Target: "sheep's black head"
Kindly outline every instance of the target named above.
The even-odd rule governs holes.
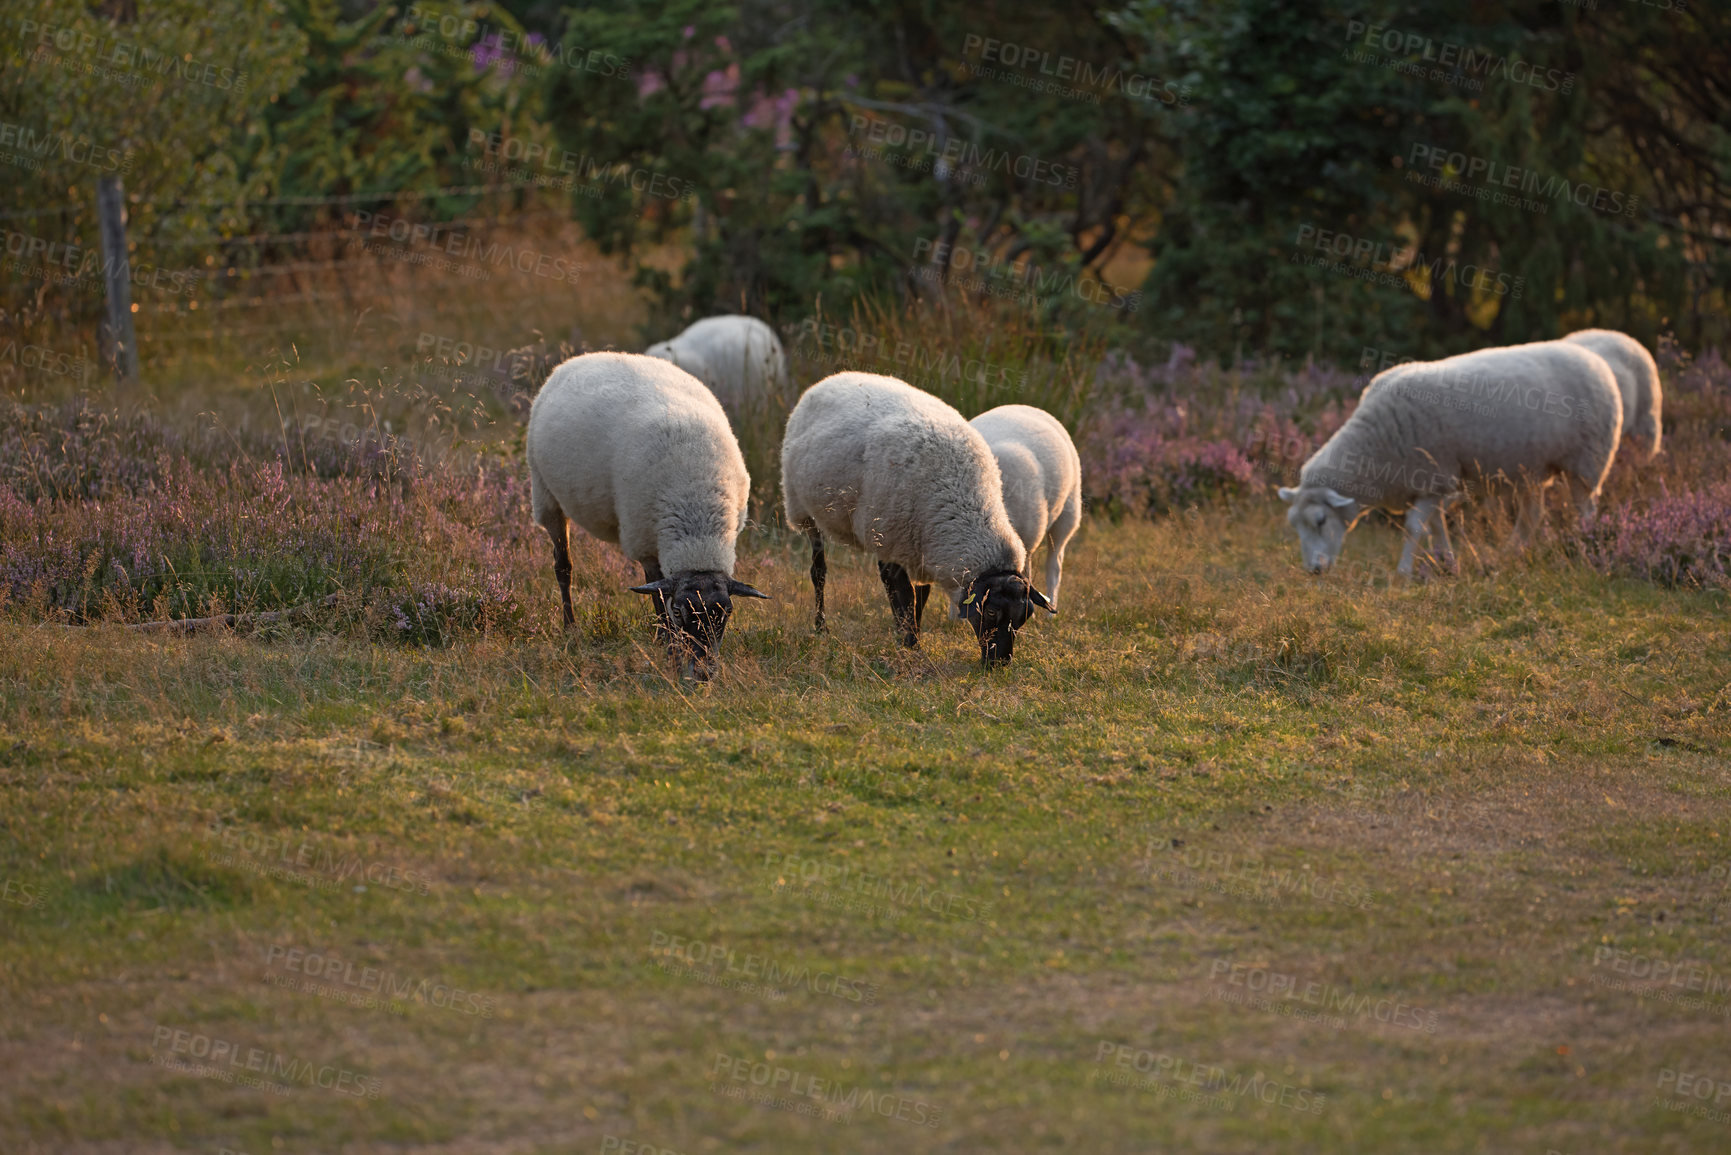
[[[962,596],[959,607],[960,615],[972,625],[981,646],[982,664],[989,666],[1007,665],[1011,660],[1015,636],[1037,607],[1056,614],[1048,600],[1019,574],[1012,570],[979,576],[969,584]]]
[[[679,662],[681,674],[706,682],[717,667],[719,645],[733,611],[732,597],[769,598],[765,594],[718,571],[678,573],[632,589],[652,596],[668,639],[669,651]]]

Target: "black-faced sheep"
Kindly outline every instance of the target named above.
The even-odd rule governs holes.
[[[903,644],[916,647],[923,601],[917,601],[912,582],[932,582],[949,594],[957,614],[973,626],[985,665],[1009,663],[1016,634],[1036,607],[1054,612],[1046,598],[1022,577],[1027,554],[1005,510],[998,466],[984,438],[950,405],[895,378],[862,372],[842,372],[807,389],[790,416],[782,449],[783,487],[789,524],[807,533],[813,546],[812,578],[817,606],[817,629],[824,629],[825,534],[875,555]]]
[[[736,561],[735,542],[745,523],[749,478],[739,447],[715,396],[694,377],[666,361],[633,354],[591,353],[567,360],[555,369],[531,404],[526,440],[534,520],[551,536],[566,625],[573,624],[567,518],[602,540],[616,543],[643,568],[646,583],[633,589],[653,598],[664,639],[684,671],[706,680],[715,668],[718,647],[731,614],[733,597],[767,597],[732,576]]]

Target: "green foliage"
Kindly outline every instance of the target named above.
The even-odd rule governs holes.
[[[1063,101],[1057,110],[1024,98],[1019,87],[971,68],[967,47],[991,21],[959,4],[899,12],[891,22],[867,5],[836,0],[811,6],[763,2],[721,8],[676,0],[662,5],[600,4],[570,11],[566,35],[634,61],[635,85],[596,73],[559,72],[547,88],[547,111],[567,148],[615,164],[667,173],[696,187],[689,207],[619,193],[578,208],[587,229],[610,248],[626,251],[688,225],[692,253],[677,277],[646,267],[641,276],[674,315],[743,308],[794,321],[810,317],[820,296],[836,309],[873,288],[918,295],[916,267],[960,244],[1024,259],[1070,289],[1079,273],[1098,270],[1127,213],[1135,220],[1151,209],[1154,183],[1143,163],[1154,152],[1158,102],[1124,100],[1122,93]],[[1036,17],[1053,44],[1105,71],[1123,59],[1122,44],[1103,23]],[[930,269],[946,277],[951,261],[941,259]]]
[[[1705,208],[1689,181],[1723,189],[1729,167],[1720,127],[1727,105],[1711,91],[1692,105],[1675,89],[1688,81],[1684,39],[1725,23],[1708,9],[1689,15],[1610,5],[1588,15],[1564,5],[1528,3],[1488,13],[1482,6],[1385,4],[1368,11],[1319,0],[1293,5],[1260,0],[1207,5],[1182,1],[1136,3],[1117,18],[1123,28],[1149,45],[1171,45],[1204,94],[1184,116],[1182,178],[1154,245],[1150,319],[1161,334],[1219,353],[1243,351],[1349,360],[1367,345],[1408,357],[1431,357],[1483,344],[1535,339],[1593,322],[1631,330],[1651,344],[1668,322],[1703,333],[1712,312],[1690,298],[1724,277],[1725,246],[1698,246],[1693,280],[1687,276],[1676,221],[1662,219],[1680,195]],[[1624,121],[1667,91],[1667,128],[1675,144],[1665,168],[1644,160]],[[1317,248],[1322,229],[1344,238],[1332,254]],[[1630,67],[1630,43],[1646,45],[1643,68]],[[1393,52],[1373,28],[1398,31]],[[1425,177],[1458,182],[1455,188],[1428,187]],[[1307,257],[1332,263],[1329,269],[1299,264]]]

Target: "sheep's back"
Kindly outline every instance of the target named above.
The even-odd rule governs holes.
[[[999,553],[1021,544],[1004,509],[997,463],[984,439],[949,404],[892,377],[853,371],[832,375],[808,389],[790,416],[783,448],[784,490],[790,523],[814,523],[823,533],[907,567],[914,577],[954,585],[960,572],[994,564]]]
[[[1608,458],[1621,426],[1621,398],[1609,367],[1591,352],[1554,341],[1466,353],[1434,362],[1402,364],[1382,373],[1366,388],[1352,417],[1306,464],[1301,475],[1304,485],[1327,485],[1367,503],[1400,505],[1415,497],[1447,491],[1455,477],[1567,468],[1578,471],[1602,449]]]
[[[1590,350],[1606,361],[1616,378],[1624,405],[1622,432],[1639,432],[1644,419],[1659,408],[1659,390],[1657,365],[1650,352],[1639,341],[1622,332],[1600,329],[1588,329],[1569,334],[1561,340]]]
[[[1034,549],[1068,499],[1071,489],[1079,487],[1080,463],[1075,447],[1063,425],[1050,413],[1032,406],[1011,403],[982,413],[970,422],[987,441],[1000,467],[1005,504],[1026,547]]]
[[[599,537],[617,541],[632,558],[658,557],[667,573],[693,569],[731,569],[732,545],[750,486],[743,459],[718,401],[702,383],[673,364],[648,356],[594,352],[567,361],[557,367],[532,404],[525,446],[530,468],[568,516]],[[722,554],[708,545],[685,546],[677,537],[725,537],[728,565],[713,564]],[[696,550],[695,564],[680,565],[683,553]]]

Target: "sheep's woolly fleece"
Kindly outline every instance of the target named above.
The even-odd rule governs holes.
[[[1646,348],[1633,338],[1621,332],[1599,329],[1587,329],[1570,334],[1562,340],[1587,348],[1605,360],[1615,376],[1624,407],[1622,432],[1639,440],[1646,446],[1649,459],[1659,453],[1662,427],[1662,392],[1656,362]]]
[[[670,340],[649,346],[646,355],[673,362],[700,379],[713,391],[730,417],[736,421],[753,401],[785,386],[789,380],[786,357],[774,329],[759,319],[741,315],[725,315],[701,319]]]
[[[666,361],[635,354],[590,353],[558,365],[531,405],[526,441],[534,514],[539,523],[550,502],[595,537],[618,544],[633,561],[656,561],[665,574],[710,571],[733,575],[737,537],[746,521],[749,478],[738,444],[716,397],[694,377]]]
[[[1010,520],[1029,555],[1029,565],[1040,544],[1050,538],[1044,593],[1053,606],[1057,605],[1064,551],[1081,520],[1081,467],[1078,452],[1062,423],[1043,409],[1021,404],[1008,404],[980,414],[970,422],[985,439],[999,465],[1004,503]]]
[[[1459,481],[1501,475],[1543,477],[1559,472],[1579,479],[1595,498],[1610,466],[1622,426],[1621,395],[1609,366],[1597,355],[1563,342],[1541,342],[1469,353],[1433,362],[1401,364],[1378,375],[1366,388],[1352,417],[1302,466],[1300,491],[1330,488],[1363,504],[1399,511],[1418,498],[1444,495],[1458,488]]]
[[[998,465],[983,437],[954,408],[935,397],[889,376],[852,371],[829,376],[806,391],[790,416],[782,449],[783,487],[789,524],[801,530],[819,529],[824,535],[904,566],[913,582],[933,582],[954,597],[973,579],[988,573],[1025,570],[1026,552],[1005,511]]]

